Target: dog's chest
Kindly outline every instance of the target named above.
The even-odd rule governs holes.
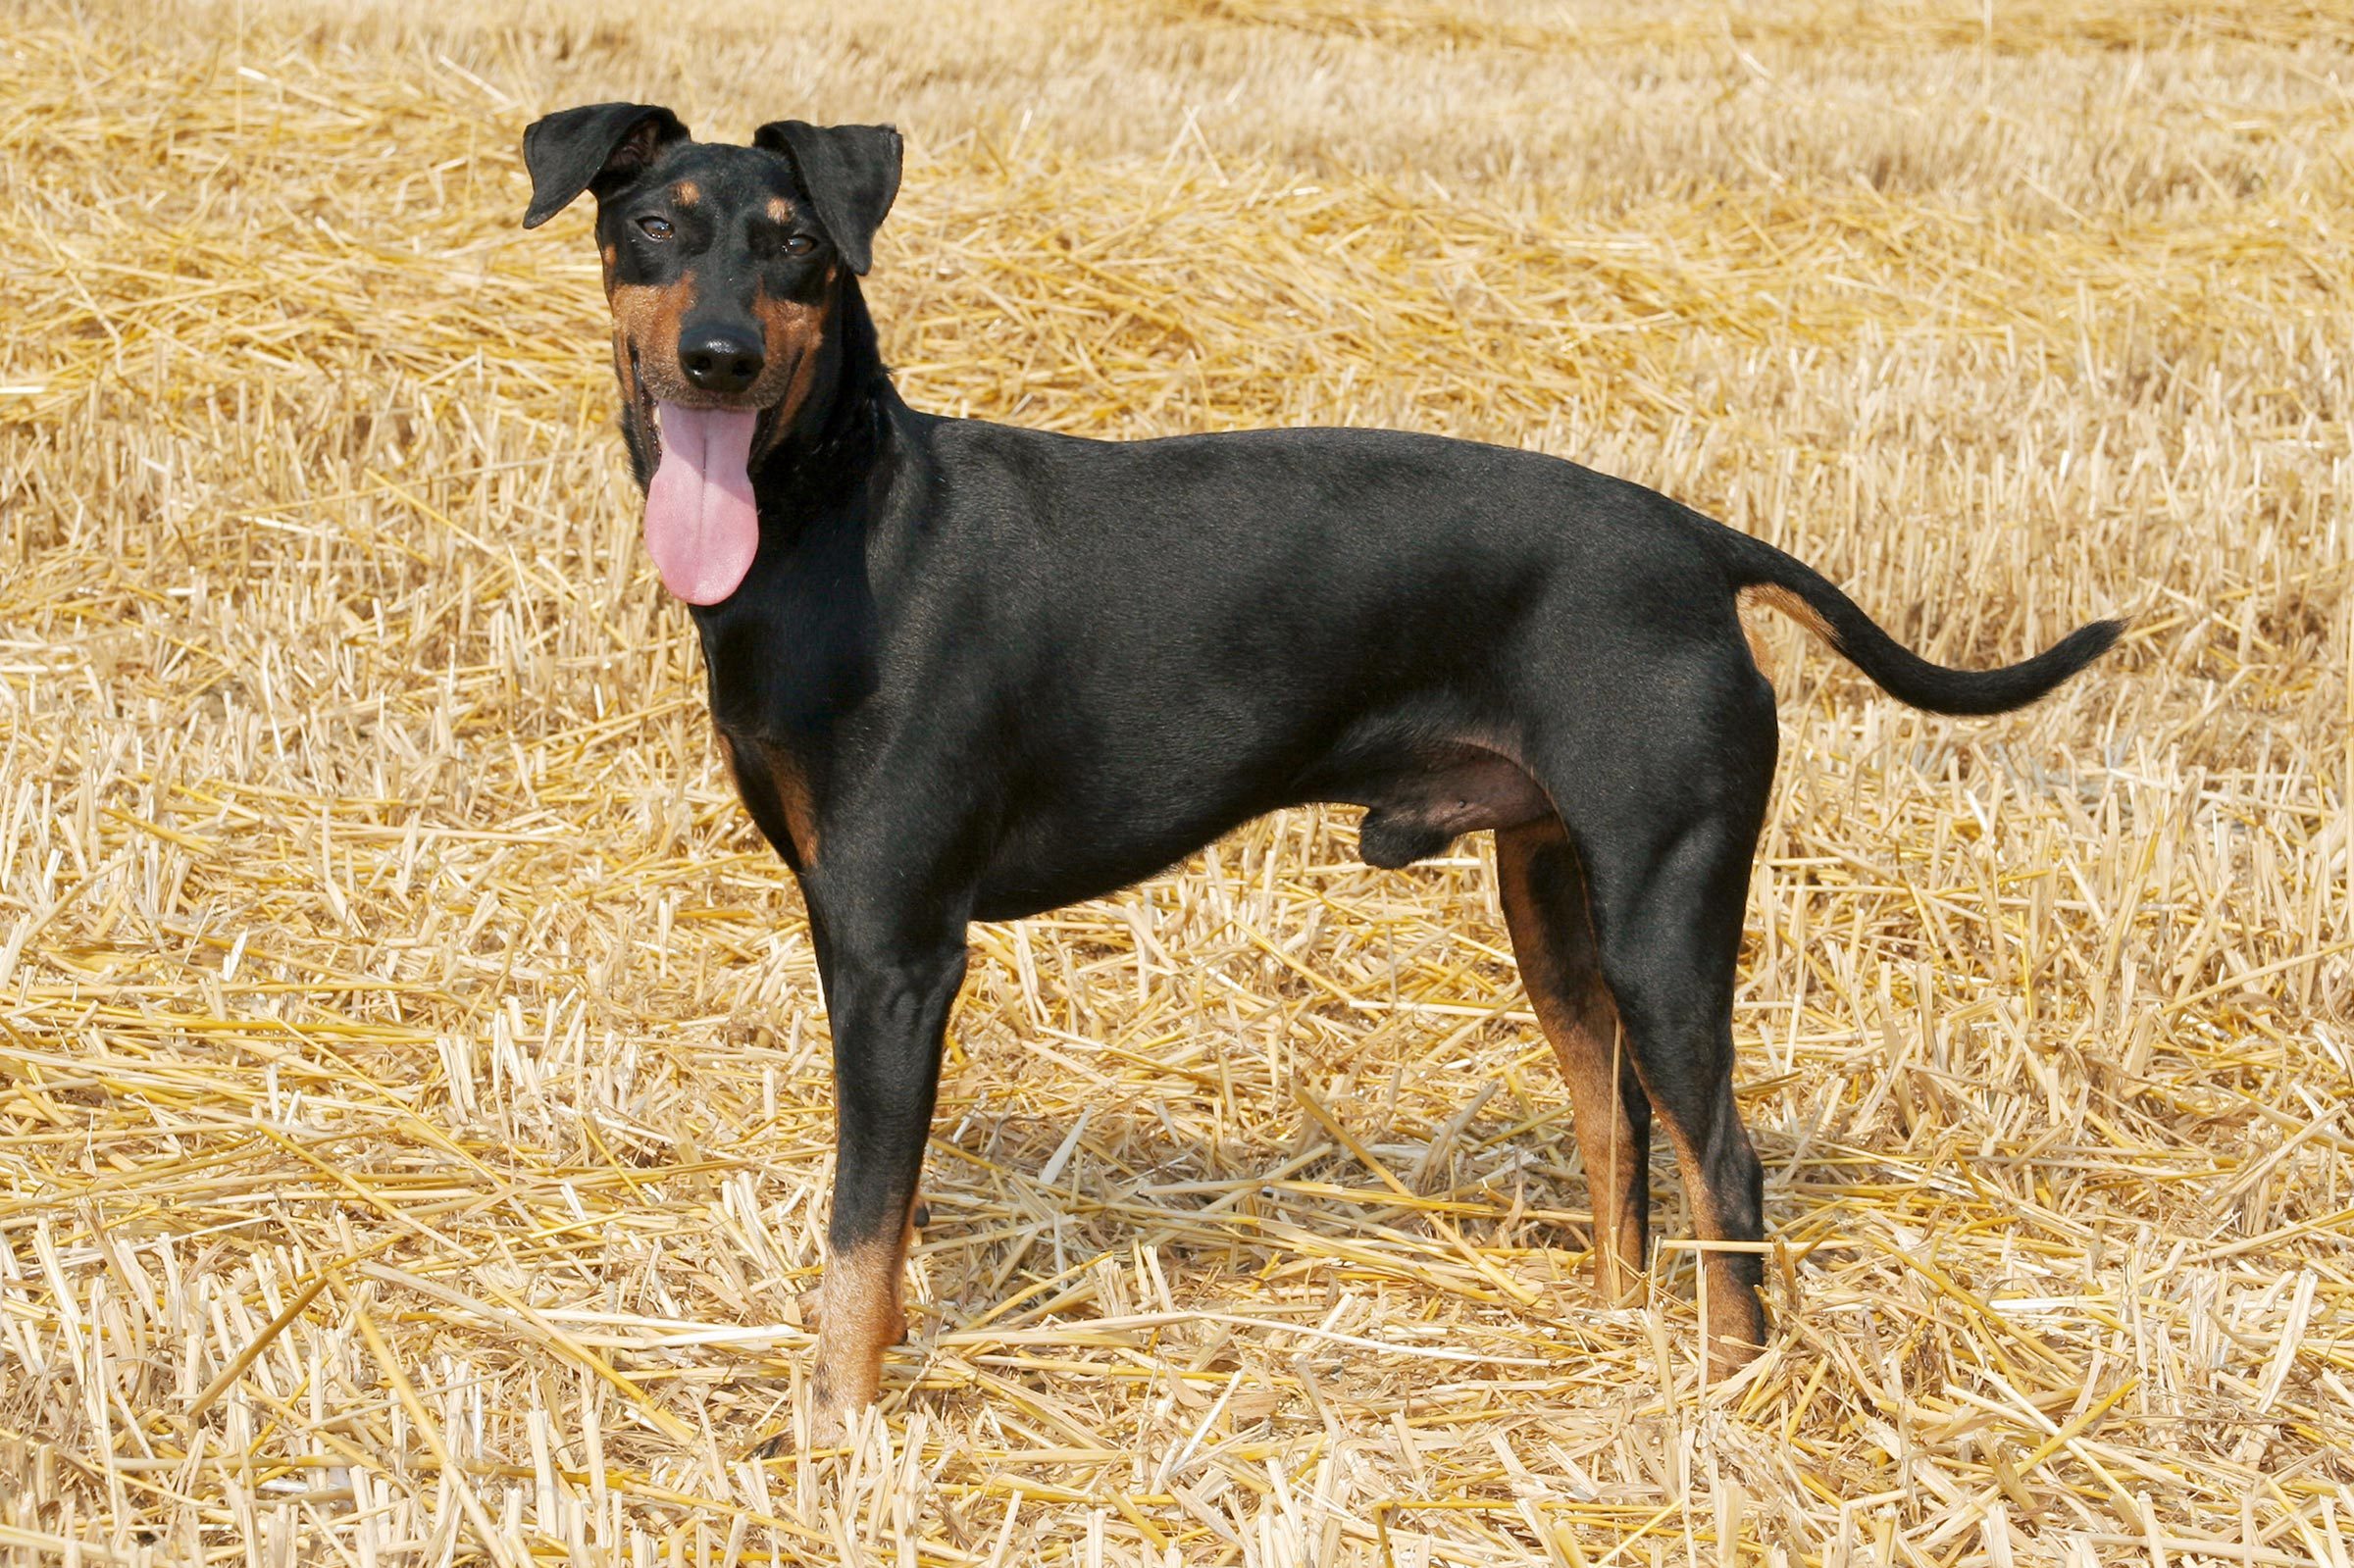
[[[740,738],[793,736],[795,751],[831,744],[832,732],[862,703],[873,684],[878,640],[871,598],[855,566],[832,540],[809,541],[782,561],[763,557],[738,593],[728,603],[696,611],[695,620],[707,671],[710,705],[716,725]]]
[[[710,704],[715,731],[744,805],[773,846],[798,871],[814,864],[820,852],[821,804],[845,721],[860,703],[871,682],[863,647],[854,628],[829,616],[778,614],[773,603],[765,614],[705,622],[702,627]]]

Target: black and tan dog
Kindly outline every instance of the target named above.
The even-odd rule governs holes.
[[[630,453],[646,491],[645,537],[664,583],[693,607],[718,734],[748,811],[803,886],[835,1038],[839,1154],[814,1380],[822,1419],[841,1420],[875,1395],[884,1347],[904,1335],[900,1286],[949,1009],[967,966],[967,922],[1018,918],[1132,884],[1262,812],[1305,801],[1361,805],[1363,859],[1400,868],[1475,830],[1495,831],[1504,906],[1526,986],[1566,1076],[1596,1216],[1597,1283],[1617,1299],[1647,1264],[1647,1152],[1655,1114],[1672,1141],[1704,1239],[1754,1243],[1763,1238],[1760,1166],[1735,1110],[1731,1009],[1747,882],[1777,753],[1776,708],[1736,614],[1744,594],[1791,614],[1901,701],[1943,714],[1993,714],[2033,701],[2110,647],[2120,627],[2097,622],[2018,666],[1965,674],[1915,657],[1807,565],[1642,487],[1534,453],[1406,433],[1305,429],[1112,444],[913,412],[890,383],[857,281],[899,182],[900,139],[891,127],[772,123],[744,146],[697,143],[665,108],[604,103],[549,115],[526,132],[533,227],[592,190]],[[1765,1337],[1756,1250],[1708,1253],[1708,1343],[1719,1369],[1746,1361]]]

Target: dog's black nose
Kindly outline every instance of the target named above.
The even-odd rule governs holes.
[[[750,387],[763,368],[764,358],[758,337],[733,329],[718,329],[690,332],[683,338],[680,348],[681,367],[687,379],[698,388],[721,394],[741,393]]]

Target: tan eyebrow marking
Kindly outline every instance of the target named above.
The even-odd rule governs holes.
[[[699,188],[691,180],[682,180],[673,187],[673,196],[682,205],[691,206],[699,201],[700,195]]]
[[[772,196],[765,207],[768,218],[781,225],[791,222],[794,210],[792,204],[781,197]]]

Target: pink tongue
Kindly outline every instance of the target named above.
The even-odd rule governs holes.
[[[748,458],[756,418],[755,412],[689,409],[666,401],[655,405],[660,438],[660,464],[648,487],[644,519],[645,541],[663,582],[672,593],[693,604],[709,605],[729,598],[750,569],[758,546],[757,513],[748,473]]]

